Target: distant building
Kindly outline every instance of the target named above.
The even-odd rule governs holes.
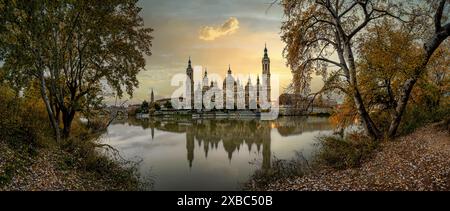
[[[128,114],[131,115],[135,115],[139,109],[140,109],[142,104],[131,104],[133,105],[128,105],[127,110]]]
[[[191,58],[189,58],[186,74],[187,78],[186,89],[187,96],[186,97],[187,102],[191,102],[189,107],[186,109],[194,109],[199,107],[203,108],[207,107],[203,103],[203,99],[195,99],[195,96],[203,97],[205,93],[211,90],[213,94],[211,102],[215,105],[207,106],[211,108],[232,110],[237,109],[244,109],[259,108],[263,100],[269,103],[271,102],[271,86],[270,81],[271,77],[270,60],[267,47],[264,50],[264,55],[262,59],[262,78],[258,77],[255,85],[253,85],[250,77],[246,84],[234,78],[231,68],[231,64],[228,68],[227,74],[222,85],[222,89],[219,88],[217,81],[213,81],[209,82],[208,73],[206,69],[204,73],[202,82],[195,88],[193,77],[194,79],[194,71],[193,71]],[[222,93],[222,96],[218,96],[218,93]],[[195,102],[202,105],[195,105]],[[267,99],[262,99],[263,95]],[[266,93],[265,96],[261,93]]]
[[[168,104],[172,105],[173,99],[171,98],[164,98],[162,99],[156,100],[155,103],[159,105],[161,108],[161,110],[169,110],[174,109],[171,107],[173,106],[167,107]],[[178,100],[178,101],[183,102],[184,100],[184,98],[180,97]]]
[[[156,103],[159,104],[162,110],[165,110],[170,109],[165,106],[169,103],[171,103],[171,98],[165,98],[163,99],[157,100]]]

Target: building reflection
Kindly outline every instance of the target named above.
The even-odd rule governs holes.
[[[193,166],[196,156],[203,156],[208,157],[208,153],[212,150],[219,150],[221,143],[230,162],[231,162],[234,153],[240,150],[246,150],[250,153],[255,147],[257,152],[262,154],[262,169],[269,169],[271,166],[271,160],[272,156],[271,149],[271,131],[276,130],[282,136],[287,136],[298,135],[307,132],[321,130],[331,130],[330,124],[322,118],[301,118],[297,117],[289,118],[285,117],[272,121],[262,121],[255,119],[242,120],[230,119],[203,119],[195,120],[187,118],[155,118],[143,120],[132,118],[122,121],[117,121],[112,124],[128,124],[132,126],[138,126],[150,131],[152,139],[155,137],[155,130],[176,133],[185,134],[186,142],[187,160],[189,167]],[[195,151],[196,147],[202,147],[205,155],[195,155]],[[241,149],[244,147],[248,149]]]
[[[190,167],[194,160],[195,142],[196,140],[198,146],[203,146],[204,156],[207,157],[210,150],[217,150],[220,142],[222,142],[223,148],[226,152],[229,160],[231,162],[233,154],[237,151],[241,150],[241,147],[247,146],[249,153],[254,145],[260,154],[262,151],[263,161],[263,168],[270,168],[271,148],[270,144],[271,142],[271,125],[269,121],[246,120],[194,120],[192,125],[186,128],[186,139],[187,157]]]

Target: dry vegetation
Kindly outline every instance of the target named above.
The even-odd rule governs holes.
[[[24,97],[15,96],[13,91],[7,87],[0,86],[0,112],[0,157],[0,190],[124,190],[137,190],[143,188],[150,188],[151,184],[140,182],[135,163],[107,156],[99,151],[101,145],[97,141],[100,137],[76,120],[74,124],[72,137],[61,143],[56,143],[42,101],[38,98],[33,97],[33,91],[26,92]]]
[[[328,165],[323,165],[305,176],[291,176],[276,180],[264,185],[257,184],[254,180],[246,185],[250,189],[255,190],[284,191],[292,190],[313,191],[364,191],[368,190],[375,191],[393,191],[397,190],[406,191],[450,191],[450,137],[447,123],[441,124],[432,124],[422,128],[409,135],[397,139],[393,141],[383,141],[370,158],[365,159],[361,161],[361,165],[357,167],[340,170]]]

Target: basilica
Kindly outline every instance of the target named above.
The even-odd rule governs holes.
[[[186,84],[186,100],[184,109],[194,110],[223,110],[246,110],[269,109],[271,100],[271,86],[270,79],[271,75],[270,66],[270,59],[268,55],[267,45],[264,49],[264,55],[262,59],[262,75],[257,77],[256,84],[253,84],[250,77],[247,82],[243,82],[233,76],[233,73],[230,65],[221,88],[217,81],[209,80],[207,70],[204,71],[202,81],[198,82],[196,87],[194,81],[194,69],[193,69],[191,60],[189,57],[188,65],[186,72],[187,79]]]

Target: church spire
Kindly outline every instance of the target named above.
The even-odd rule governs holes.
[[[154,102],[154,92],[152,87],[151,92],[151,96],[150,103],[153,104]]]
[[[265,44],[264,53],[264,58],[268,58],[268,53],[267,44]]]
[[[193,75],[193,71],[191,57],[189,56],[188,64],[187,71],[187,75],[190,77],[194,76]]]
[[[209,82],[207,68],[205,68],[205,70],[203,80],[203,84],[204,90],[202,91],[206,91],[206,90],[209,85]]]
[[[232,74],[231,65],[229,65],[228,74]]]

